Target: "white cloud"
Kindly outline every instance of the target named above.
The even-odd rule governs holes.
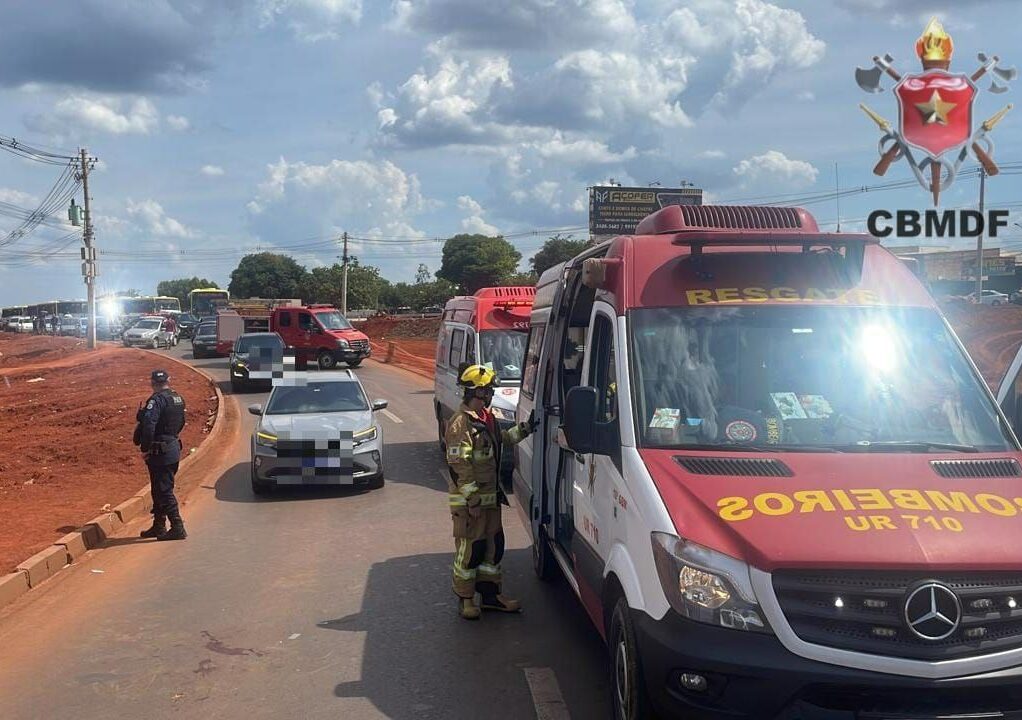
[[[362,0],[260,0],[259,7],[261,22],[264,26],[270,25],[279,20],[285,23],[298,39],[308,42],[339,38],[342,27],[359,24],[362,14]]]
[[[796,95],[796,99],[803,102],[811,102],[815,101],[815,94],[809,90],[805,90],[800,92]]]
[[[200,170],[201,174],[211,177],[217,177],[225,175],[225,170],[220,166],[208,164],[203,166]]]
[[[30,130],[50,134],[61,134],[84,130],[104,132],[114,134],[149,134],[159,127],[159,114],[154,104],[146,97],[84,94],[75,93],[59,100],[50,112],[31,115],[24,120]]]
[[[20,206],[23,208],[29,209],[38,206],[40,200],[35,196],[30,194],[16,189],[0,187],[0,202],[3,202]]]
[[[812,185],[816,180],[819,171],[811,164],[805,161],[790,159],[780,151],[770,150],[764,154],[741,160],[733,169],[734,174],[739,178],[743,187],[768,184],[773,188],[781,187],[797,189]]]
[[[726,157],[726,153],[724,151],[717,149],[708,149],[697,153],[696,157],[702,159],[720,159]]]
[[[485,211],[481,205],[470,196],[464,195],[459,197],[457,202],[459,209],[466,213],[468,217],[463,218],[461,222],[461,228],[466,232],[472,234],[480,234],[494,236],[499,234],[499,230],[494,226],[490,224],[482,217]]]
[[[136,202],[130,199],[127,202],[127,214],[140,230],[162,238],[179,238],[183,239],[194,238],[198,236],[197,232],[187,227],[182,223],[166,214],[163,207],[156,200],[149,199]]]
[[[188,130],[190,127],[190,122],[187,117],[176,115],[166,115],[166,122],[171,129],[180,132]]]
[[[603,164],[614,163],[632,159],[638,155],[635,147],[629,147],[620,152],[612,152],[604,142],[586,138],[569,140],[560,132],[556,132],[549,140],[538,142],[533,144],[542,158],[562,163],[577,164]]]

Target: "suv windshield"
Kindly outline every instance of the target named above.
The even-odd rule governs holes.
[[[635,373],[637,422],[644,445],[660,447],[770,445],[868,451],[869,447],[911,447],[925,450],[937,445],[1002,452],[1013,447],[984,388],[937,312],[926,308],[892,309],[823,306],[809,307],[762,306],[754,308],[690,308],[643,309],[632,311],[630,322]]]
[[[339,311],[335,311],[318,312],[314,315],[326,330],[345,330],[353,328],[347,320]]]
[[[311,382],[303,386],[276,386],[269,399],[265,414],[270,415],[305,414],[368,410],[368,402],[359,384],[352,381]]]
[[[216,336],[216,327],[215,323],[205,323],[199,325],[196,334],[199,336]]]
[[[497,374],[501,381],[520,381],[522,372],[521,367],[523,362],[526,342],[528,336],[527,332],[516,330],[485,330],[480,332],[480,362],[492,368]]]
[[[252,336],[243,336],[238,338],[235,348],[235,353],[248,353],[254,348],[264,348],[283,349],[283,342],[276,334],[268,335]]]

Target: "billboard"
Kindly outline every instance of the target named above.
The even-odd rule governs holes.
[[[984,257],[983,264],[983,272],[984,278],[996,276],[1013,276],[1015,273],[1015,256],[999,256],[997,257]],[[962,271],[963,279],[975,280],[976,276],[976,263],[974,258],[970,261],[964,261]]]
[[[650,214],[669,205],[702,205],[702,190],[697,188],[679,188],[675,189],[642,187],[595,186],[590,188],[589,229],[592,235],[601,235],[634,234],[636,227],[640,221]]]

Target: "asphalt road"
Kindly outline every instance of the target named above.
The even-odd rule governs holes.
[[[118,538],[0,614],[0,716],[6,720],[146,718],[392,718],[402,720],[536,717],[535,686],[555,679],[571,718],[610,718],[608,679],[602,642],[565,582],[540,583],[532,573],[528,539],[514,511],[506,511],[505,591],[522,600],[527,611],[517,616],[489,615],[474,624],[458,619],[450,586],[451,538],[443,471],[431,408],[432,382],[368,360],[358,371],[371,397],[390,400],[389,414],[384,414],[386,486],[377,491],[298,488],[259,500],[249,490],[249,437],[256,419],[243,408],[266,399],[264,392],[239,395],[241,433],[224,440],[222,451],[209,457],[206,477],[183,509],[190,537],[177,544]],[[225,359],[194,361],[229,391]],[[555,702],[545,706],[550,718],[567,717]],[[191,360],[187,343],[171,352]]]

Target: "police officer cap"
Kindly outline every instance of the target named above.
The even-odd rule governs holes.
[[[151,382],[156,383],[166,383],[169,379],[169,374],[164,370],[154,370],[151,374]]]

